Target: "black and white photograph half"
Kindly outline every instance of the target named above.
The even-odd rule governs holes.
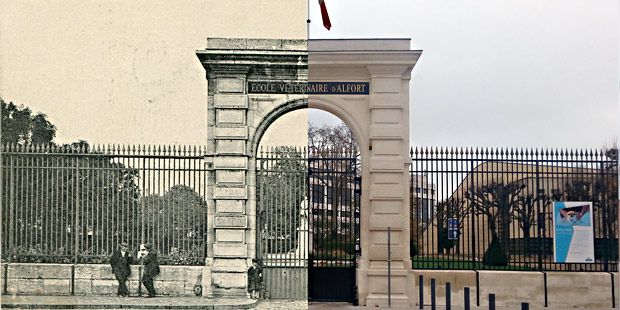
[[[163,1],[23,2],[2,2],[2,45],[8,48],[1,56],[2,140],[2,308],[72,308],[242,309],[274,307],[306,309],[307,301],[308,218],[307,213],[307,117],[304,109],[288,120],[275,121],[285,113],[307,108],[307,1],[184,1],[173,3]],[[272,91],[253,87],[262,85],[286,87]]]

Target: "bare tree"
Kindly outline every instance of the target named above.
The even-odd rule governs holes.
[[[526,195],[521,195],[517,197],[512,213],[512,219],[516,220],[520,229],[522,230],[525,244],[525,252],[528,256],[531,252],[531,229],[541,221],[544,221],[544,217],[547,213],[546,209],[550,203],[551,199],[550,197],[544,194],[534,195],[536,194],[530,194]],[[539,203],[541,207],[540,214],[538,209]]]
[[[313,124],[308,123],[309,170],[310,186],[320,186],[328,189],[323,193],[331,209],[327,212],[331,214],[328,226],[323,223],[314,226],[329,230],[330,239],[334,240],[338,239],[338,215],[342,210],[343,206],[353,202],[352,192],[356,176],[359,172],[359,148],[353,134],[344,123],[334,126],[325,125],[318,127]],[[356,223],[349,223],[350,226]],[[318,193],[313,193],[314,197]],[[318,241],[313,238],[314,242]]]
[[[454,240],[449,240],[448,235],[448,219],[457,219],[458,223],[458,230],[461,234],[464,227],[464,219],[471,214],[471,204],[467,204],[464,199],[456,198],[451,198],[436,205],[436,209],[434,225],[437,227],[437,233],[438,251],[442,253],[454,247],[455,243]]]
[[[466,196],[471,202],[473,208],[476,215],[485,215],[492,235],[492,240],[485,254],[483,261],[493,265],[503,265],[507,264],[508,251],[507,251],[510,235],[511,212],[519,203],[519,195],[526,186],[521,184],[513,183],[505,184],[501,182],[492,182],[467,193]],[[492,258],[500,255],[498,259]],[[494,245],[498,245],[497,249]]]

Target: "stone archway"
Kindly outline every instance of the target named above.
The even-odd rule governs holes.
[[[415,289],[409,254],[409,222],[408,167],[410,163],[409,153],[409,86],[410,74],[422,51],[411,51],[409,39],[380,39],[362,40],[310,40],[308,45],[309,61],[309,83],[323,83],[329,86],[327,91],[320,93],[310,93],[308,97],[309,107],[327,110],[341,118],[353,131],[359,142],[362,160],[361,244],[362,256],[358,263],[357,280],[359,305],[376,306],[388,305],[387,252],[387,229],[391,227],[391,300],[393,305],[415,305]],[[367,83],[369,89],[367,95],[339,91],[337,86],[344,82]]]
[[[197,55],[206,71],[208,86],[208,109],[207,115],[208,129],[206,162],[209,170],[207,184],[207,256],[202,281],[204,296],[247,296],[247,273],[252,258],[256,257],[256,175],[255,163],[257,146],[264,132],[275,119],[292,110],[307,107],[307,95],[298,90],[307,84],[307,40],[277,40],[209,38],[205,50],[198,51]]]
[[[409,137],[409,86],[410,74],[422,52],[410,50],[410,39],[336,40],[294,40],[208,39],[207,49],[196,52],[207,73],[208,87],[208,112],[207,163],[209,170],[207,201],[209,206],[207,232],[207,259],[203,274],[203,289],[207,296],[224,296],[244,295],[247,282],[246,273],[250,259],[255,256],[256,211],[254,167],[255,149],[262,133],[274,119],[290,110],[307,106],[328,111],[341,118],[351,129],[358,141],[362,157],[362,179],[361,226],[362,254],[357,272],[357,282],[360,305],[385,306],[388,300],[387,239],[388,226],[392,231],[391,301],[395,305],[413,305],[415,301],[414,281],[409,254],[409,197],[408,193]]]

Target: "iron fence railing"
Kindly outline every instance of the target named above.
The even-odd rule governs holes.
[[[269,292],[270,298],[307,298],[307,291],[308,227],[308,209],[307,190],[308,174],[307,153],[305,148],[287,147],[266,147],[259,150],[256,162],[256,256],[262,260],[264,267],[265,290]]]
[[[412,163],[410,171],[411,231],[411,253],[414,269],[476,269],[576,271],[617,271],[618,257],[618,167],[617,150],[570,150],[447,148],[418,148],[411,150]],[[552,214],[552,201],[592,201],[593,209],[592,216],[594,237],[595,257],[593,263],[554,263],[553,242],[554,234]]]
[[[257,254],[267,266],[292,267],[306,267],[308,244],[308,214],[307,188],[308,176],[307,152],[305,148],[285,147],[261,148],[258,155],[257,160],[256,200],[257,204]]]
[[[84,143],[61,147],[53,145],[41,146],[2,146],[2,260],[14,262],[95,263],[107,262],[113,250],[117,249],[120,242],[127,242],[134,251],[140,243],[151,242],[158,253],[162,264],[202,265],[205,257],[206,205],[204,197],[206,192],[206,175],[201,148],[182,146],[98,146],[93,148]]]
[[[310,222],[310,255],[313,267],[355,267],[355,257],[359,253],[361,184],[360,167],[360,158],[349,152],[329,150],[322,152],[314,151],[309,154],[309,180]]]

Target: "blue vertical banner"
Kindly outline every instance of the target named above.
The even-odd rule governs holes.
[[[553,209],[554,239],[554,261],[558,263],[594,263],[594,241],[592,219],[592,202],[553,202]]]
[[[458,219],[456,218],[449,218],[448,221],[448,239],[451,240],[457,240],[459,236],[458,225]]]

